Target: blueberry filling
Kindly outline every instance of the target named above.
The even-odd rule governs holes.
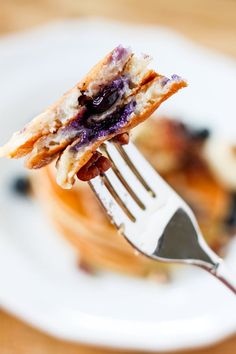
[[[88,104],[88,108],[90,112],[95,114],[102,113],[107,110],[116,102],[119,97],[119,92],[117,89],[113,88],[114,89],[109,88],[105,88],[102,93],[102,94],[99,95]]]
[[[129,117],[133,112],[136,105],[135,101],[132,101],[122,107],[118,107],[115,111],[108,115],[107,115],[105,119],[99,121],[94,121],[88,125],[88,121],[85,116],[77,123],[78,135],[80,137],[80,141],[75,145],[71,149],[71,151],[76,152],[83,146],[94,141],[95,140],[106,136],[114,133],[121,128],[127,123]]]
[[[72,138],[80,137],[80,141],[75,146],[71,147],[71,151],[78,151],[81,147],[98,139],[114,133],[119,129],[124,126],[132,112],[133,112],[136,104],[134,100],[125,105],[122,103],[122,99],[128,87],[129,83],[127,77],[119,77],[104,88],[101,91],[97,96],[93,98],[89,97],[84,94],[79,97],[79,104],[84,106],[85,108],[82,114],[81,114],[64,129],[63,133],[70,136]]]
[[[112,54],[111,59],[112,60],[115,62],[119,61],[125,58],[130,54],[130,50],[129,48],[125,48],[121,45],[120,45],[114,49]]]
[[[118,99],[120,97],[123,95],[125,87],[126,86],[128,85],[128,81],[125,77],[120,77],[112,82],[111,84],[102,89],[102,90],[95,98],[87,97],[84,93],[83,95],[79,97],[79,104],[84,105],[87,109],[89,111],[89,115],[96,114],[100,114],[106,111],[114,105]]]
[[[106,117],[106,119],[96,122],[92,125],[92,130],[95,131],[95,135],[100,135],[102,136],[107,134],[105,133],[114,133],[117,129],[121,127],[126,123],[128,118],[133,111],[135,106],[136,105],[134,101],[131,102],[122,107],[118,107],[115,112],[112,113]]]

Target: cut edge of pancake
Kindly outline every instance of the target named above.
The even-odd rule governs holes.
[[[75,118],[70,120],[67,125],[61,126],[57,131],[43,136],[36,141],[32,149],[27,158],[26,163],[26,168],[41,168],[49,162],[53,160],[61,150],[65,149],[68,144],[69,146],[76,137],[76,131],[70,133],[66,132],[66,128],[70,122],[77,120],[79,118]],[[137,57],[133,55],[128,61],[123,71],[121,76],[128,77],[132,87],[125,90],[123,100],[127,99],[127,97],[135,94],[144,85],[149,81],[153,80],[157,75],[153,70],[148,69],[148,65],[150,61],[150,58],[146,56]],[[80,113],[82,118],[85,107],[81,107]],[[104,116],[108,115],[109,111],[104,112]],[[114,112],[116,105],[112,106]]]
[[[79,113],[78,99],[81,95],[83,91],[87,90],[89,94],[96,94],[100,87],[104,85],[107,79],[111,80],[121,73],[132,55],[130,48],[125,48],[118,46],[96,65],[89,72],[84,79],[80,81],[77,85],[67,92],[57,101],[42,113],[37,116],[20,130],[14,133],[8,142],[4,146],[0,147],[0,157],[16,158],[20,158],[30,153],[33,148],[35,142],[41,137],[50,133],[54,133],[57,129],[66,124]]]
[[[181,88],[186,86],[186,82],[178,77],[169,80],[167,84],[163,86],[163,77],[159,76],[146,85],[142,90],[138,92],[134,99],[136,100],[137,104],[134,112],[131,116],[127,124],[117,132],[94,142],[94,143],[85,146],[76,153],[73,153],[73,147],[79,142],[76,140],[63,151],[57,162],[57,182],[62,188],[69,189],[71,188],[74,182],[75,176],[81,167],[87,163],[96,149],[106,140],[108,140],[115,136],[133,128],[140,123],[147,119],[159,106],[165,100],[176,92]]]

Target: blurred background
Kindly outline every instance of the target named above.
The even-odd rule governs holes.
[[[27,29],[54,20],[65,18],[78,18],[92,16],[108,18],[127,22],[162,25],[170,27],[179,31],[191,38],[209,46],[225,52],[232,55],[236,55],[236,43],[235,39],[236,25],[235,17],[236,9],[236,2],[233,0],[181,0],[177,1],[171,0],[147,0],[143,1],[135,0],[88,0],[84,1],[76,0],[38,0],[34,1],[30,0],[1,0],[0,23],[0,28],[1,34],[10,33]]]
[[[71,18],[101,17],[111,20],[115,20],[138,24],[161,25],[172,28],[193,40],[203,45],[236,58],[236,0],[144,0],[121,0],[117,1],[109,0],[0,0],[0,32],[2,36],[30,29],[52,21]],[[30,327],[2,310],[0,314],[0,354],[43,353],[47,354],[56,353],[66,353],[70,354],[79,353],[117,353],[121,351],[112,351],[73,344],[54,339]],[[198,350],[192,350],[191,353],[221,354],[234,353],[236,349],[236,336],[210,348]]]

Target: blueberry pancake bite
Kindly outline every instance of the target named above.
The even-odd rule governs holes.
[[[80,169],[87,164],[98,147],[105,141],[113,138],[118,135],[125,133],[149,117],[158,107],[165,100],[181,88],[186,86],[186,82],[177,75],[173,75],[170,79],[147,68],[151,57],[144,55],[138,57],[128,48],[118,46],[91,70],[85,78],[63,96],[54,104],[30,122],[22,129],[14,134],[7,144],[0,148],[0,156],[5,156],[9,158],[19,158],[27,155],[26,166],[31,169],[41,168],[57,158],[57,184],[66,189],[71,188]]]

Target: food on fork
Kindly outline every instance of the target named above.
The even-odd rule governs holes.
[[[66,189],[70,189],[75,180],[75,175],[84,167],[93,156],[99,146],[105,141],[128,131],[149,117],[159,106],[165,100],[181,88],[186,86],[186,82],[177,75],[173,75],[170,79],[148,68],[150,60],[149,56],[145,55],[138,57],[132,53],[130,49],[118,46],[91,70],[86,77],[44,112],[32,120],[21,130],[15,133],[7,144],[0,149],[0,156],[6,156],[10,158],[18,158],[27,155],[26,166],[31,169],[43,167],[57,158],[57,184]],[[98,157],[99,162],[102,158]]]
[[[80,180],[84,181],[88,181],[97,176],[103,173],[110,168],[112,164],[111,164],[110,160],[103,156],[100,152],[96,151],[95,151],[89,161],[78,171],[77,176]]]
[[[84,181],[88,181],[97,176],[100,175],[108,170],[112,165],[111,161],[106,157],[101,154],[100,152],[96,151],[95,151],[89,161],[84,165],[83,165],[77,173],[77,177],[81,180]],[[127,133],[123,133],[118,135],[117,135],[111,140],[116,143],[123,145],[128,144],[129,140],[129,134]]]
[[[236,230],[236,190],[230,184],[223,184],[221,179],[212,167],[212,156],[206,153],[208,146],[214,144],[214,140],[210,133],[207,129],[194,129],[174,119],[159,117],[152,117],[144,124],[139,126],[132,131],[131,138],[144,155],[161,175],[185,200],[192,207],[208,243],[214,251],[222,254]],[[79,254],[80,264],[83,269],[98,271],[102,269],[115,271],[138,276],[150,277],[162,281],[172,276],[171,267],[165,264],[155,262],[140,254],[137,256],[134,252],[133,248],[123,237],[119,237],[115,228],[107,219],[106,215],[87,183],[76,182],[72,190],[64,190],[57,185],[55,181],[56,168],[52,164],[32,175],[32,187],[36,197],[42,204],[44,210],[59,232],[72,244]],[[236,171],[236,160],[231,166],[232,171]],[[228,146],[227,142],[223,142]]]

